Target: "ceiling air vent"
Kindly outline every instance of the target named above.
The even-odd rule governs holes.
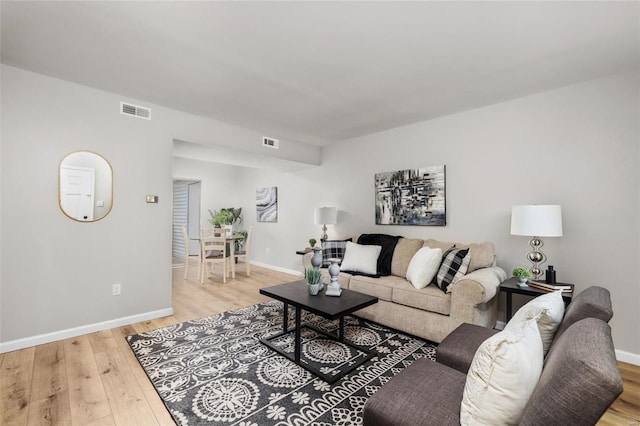
[[[150,120],[151,113],[150,109],[130,104],[121,102],[121,113],[123,114],[145,119]]]
[[[277,139],[271,138],[264,136],[263,137],[263,146],[275,149],[279,149],[279,140]]]

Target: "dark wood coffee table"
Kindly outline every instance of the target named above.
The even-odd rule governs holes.
[[[322,292],[315,296],[310,295],[305,280],[260,289],[260,293],[280,301],[284,302],[283,319],[283,332],[260,340],[262,343],[329,383],[335,382],[376,355],[376,351],[345,341],[344,336],[344,316],[358,310],[374,304],[378,302],[378,298],[342,288],[341,296],[337,297],[327,296]],[[334,369],[331,374],[327,374],[305,359],[301,358],[301,351],[302,345],[301,332],[302,328],[309,328],[331,340],[340,342],[365,354],[356,361],[349,363],[338,370]],[[301,325],[301,313],[302,309],[331,320],[339,319],[338,336],[332,335],[309,324]],[[272,341],[290,333],[295,333],[293,354],[274,344]],[[295,329],[288,330],[288,305],[295,307]]]

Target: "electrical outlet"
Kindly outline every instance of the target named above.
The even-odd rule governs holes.
[[[113,296],[117,296],[121,294],[121,284],[117,283],[112,285],[112,294]]]
[[[271,248],[267,247],[266,247],[265,251],[266,249],[266,254],[269,254],[270,253],[270,249]]]

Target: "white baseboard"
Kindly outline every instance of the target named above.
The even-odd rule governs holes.
[[[162,317],[173,315],[173,307],[163,309],[116,319],[53,332],[5,342],[0,342],[0,353],[8,352],[65,339],[95,332]]]
[[[303,273],[299,271],[272,265],[254,261],[251,261],[250,263],[257,266],[276,271],[286,273],[297,276],[302,277]]]
[[[638,366],[640,366],[640,354],[636,354],[620,350],[615,350],[616,355],[616,359],[619,361],[624,362]]]

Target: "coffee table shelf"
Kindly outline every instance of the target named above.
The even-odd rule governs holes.
[[[283,318],[283,331],[275,335],[260,339],[262,343],[278,353],[286,357],[301,367],[321,378],[330,384],[335,382],[376,355],[376,351],[349,342],[344,339],[344,316],[379,302],[376,297],[344,289],[340,297],[325,296],[322,292],[315,296],[310,295],[305,280],[260,289],[260,293],[284,303]],[[364,354],[354,362],[349,362],[339,368],[333,368],[333,374],[328,374],[301,357],[302,340],[301,331],[305,328],[310,329],[330,340],[338,342]],[[301,324],[301,310],[310,312],[331,320],[339,320],[338,336],[331,334],[310,325]],[[290,333],[294,333],[294,349],[293,353],[285,351],[282,346],[272,342]],[[288,329],[288,305],[292,305],[295,309],[295,329]]]

